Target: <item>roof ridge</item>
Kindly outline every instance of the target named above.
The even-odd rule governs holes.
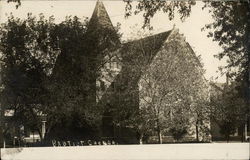
[[[142,41],[148,39],[158,36],[166,34],[166,35],[165,39],[164,37],[165,41],[170,34],[172,30],[167,30],[169,31],[162,32],[148,36],[138,39],[137,39],[123,43],[123,45],[136,42],[138,41]]]

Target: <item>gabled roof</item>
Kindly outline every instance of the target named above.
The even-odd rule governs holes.
[[[119,74],[114,78],[113,83],[118,84],[119,84],[118,88],[122,87],[127,87],[127,89],[137,86],[138,82],[140,79],[143,72],[142,70],[148,66],[149,66],[153,59],[169,36],[171,32],[171,30],[166,32],[165,32],[154,35],[148,37],[133,41],[123,44],[121,48],[119,50],[120,55],[121,53],[122,64],[122,68]],[[99,102],[99,104],[106,104],[108,99],[109,101],[109,97],[117,97],[116,93],[111,90],[113,90],[112,86],[109,86],[106,91],[106,92],[103,96]],[[109,102],[107,103],[111,103],[113,102]]]
[[[129,61],[134,60],[138,60],[137,58],[139,58],[141,56],[152,57],[150,58],[154,57],[157,52],[166,40],[170,34],[171,33],[171,29],[170,31],[164,32],[150,36],[137,40],[126,43],[122,45],[121,52],[123,53],[122,56],[125,62],[127,57],[129,58]],[[139,60],[141,61],[143,60],[141,59]],[[132,59],[131,57],[132,55]]]
[[[221,91],[222,93],[224,86],[225,88],[225,83],[211,82],[210,81],[210,86],[212,86],[212,89],[219,91]]]

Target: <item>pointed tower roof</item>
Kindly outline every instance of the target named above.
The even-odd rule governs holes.
[[[103,2],[102,2],[99,0],[97,0],[95,8],[89,23],[90,23],[91,27],[96,27],[109,28],[113,29],[114,28],[111,21],[109,16],[104,6]]]

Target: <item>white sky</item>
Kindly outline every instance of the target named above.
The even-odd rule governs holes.
[[[221,47],[216,43],[218,42],[213,42],[211,38],[207,38],[207,32],[201,32],[201,28],[205,26],[205,24],[211,23],[213,21],[210,15],[207,10],[202,10],[201,8],[203,5],[201,1],[197,1],[195,6],[192,9],[191,16],[182,23],[177,16],[173,21],[169,21],[167,14],[161,13],[157,13],[153,19],[151,20],[151,24],[154,28],[153,33],[157,33],[167,31],[173,28],[174,24],[186,38],[187,42],[191,45],[196,54],[197,55],[201,55],[202,61],[206,70],[205,76],[208,80],[212,77],[220,76],[217,81],[220,82],[225,82],[225,76],[221,77],[219,73],[215,72],[218,70],[218,66],[225,65],[225,61],[220,61],[212,56],[222,51]],[[37,15],[42,12],[47,18],[53,14],[57,23],[64,20],[67,15],[75,15],[79,17],[88,17],[90,18],[94,9],[96,1],[94,0],[88,1],[80,0],[76,1],[66,0],[49,1],[45,0],[26,0],[22,1],[22,5],[17,9],[15,8],[15,4],[9,3],[8,5],[6,1],[0,1],[0,21],[1,23],[6,21],[8,15],[12,12],[14,16],[22,18],[26,18],[28,13],[32,13],[33,15]],[[143,23],[143,18],[141,14],[136,16],[132,16],[127,19],[124,18],[125,8],[125,3],[121,1],[103,1],[104,4],[113,24],[121,23],[121,28],[120,32],[123,33],[123,40],[125,40],[133,36],[134,36],[135,31],[140,30]]]

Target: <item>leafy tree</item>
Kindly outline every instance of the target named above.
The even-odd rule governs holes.
[[[15,110],[12,122],[16,125],[24,124],[29,127],[37,131],[41,134],[40,128],[41,124],[40,114],[47,114],[46,136],[51,130],[55,131],[57,127],[68,127],[70,133],[72,130],[81,130],[96,125],[100,119],[103,109],[96,107],[96,80],[100,75],[102,66],[107,63],[113,55],[109,55],[109,59],[103,58],[116,47],[119,40],[118,28],[112,28],[102,29],[98,28],[93,30],[86,29],[90,25],[87,20],[83,21],[76,17],[66,17],[66,20],[58,24],[53,23],[55,18],[51,17],[47,21],[41,13],[38,19],[29,13],[27,19],[22,20],[13,16],[9,17],[8,22],[2,24],[0,33],[1,41],[1,60],[2,64],[1,71],[2,76],[1,83],[3,87],[1,94],[2,94],[1,105]],[[116,44],[112,39],[116,39]]]
[[[56,133],[60,139],[66,135],[71,135],[76,137],[79,135],[73,135],[73,132],[69,133],[73,130],[77,131],[82,129],[89,126],[82,110],[85,107],[78,107],[82,102],[84,95],[80,93],[79,84],[81,84],[80,80],[84,74],[87,74],[85,69],[83,72],[80,67],[85,67],[85,63],[81,64],[79,56],[84,50],[84,42],[87,29],[87,21],[85,20],[82,22],[78,17],[74,17],[68,16],[64,21],[59,24],[55,26],[53,30],[50,30],[50,35],[55,39],[54,43],[55,47],[59,53],[51,75],[46,83],[47,88],[50,96],[48,98],[46,102],[48,109],[46,110],[48,122],[47,123],[47,137],[55,137]],[[61,129],[61,127],[65,127],[65,133],[57,132],[55,131]],[[87,85],[86,81],[81,83],[83,83]]]
[[[162,136],[171,130],[175,138],[179,140],[182,136],[188,133],[188,128],[190,127],[192,111],[195,108],[191,105],[195,101],[190,99],[190,96],[196,97],[194,96],[203,89],[205,81],[204,80],[202,68],[199,61],[188,44],[184,41],[183,37],[174,30],[168,41],[161,49],[161,45],[165,41],[164,36],[164,32],[162,35],[152,36],[125,44],[124,50],[129,54],[127,62],[123,56],[123,64],[129,72],[127,78],[129,83],[126,85],[133,89],[128,89],[122,93],[132,94],[135,93],[139,94],[139,109],[135,111],[128,107],[124,107],[121,105],[117,112],[122,111],[120,117],[126,113],[130,113],[128,117],[125,118],[127,124],[136,129],[141,140],[145,134],[146,135],[157,133],[159,143],[162,143]],[[204,91],[202,96],[207,96],[207,92]],[[199,117],[199,122],[206,115]],[[133,106],[133,102],[125,106]],[[139,87],[138,89],[133,83],[135,82]],[[204,106],[201,105],[199,109],[202,110]],[[203,114],[204,110],[198,113]]]
[[[209,92],[210,92],[209,88],[208,83],[204,76],[204,70],[200,69],[201,70],[197,70],[197,74],[199,75],[193,83],[194,83],[194,86],[198,86],[200,87],[193,88],[193,92],[191,96],[190,97],[191,105],[192,121],[195,125],[196,139],[197,142],[201,140],[202,138],[202,141],[209,141],[209,133],[210,127],[209,129],[210,121],[209,116],[211,112],[210,111],[209,100],[210,102]]]
[[[208,37],[212,37],[214,41],[218,41],[220,46],[223,48],[223,52],[222,52],[215,56],[220,59],[227,59],[227,65],[220,68],[222,73],[226,73],[229,78],[233,79],[237,82],[239,82],[238,86],[241,90],[238,95],[245,99],[245,105],[246,111],[244,116],[249,118],[250,94],[250,61],[249,57],[250,45],[250,26],[250,3],[247,1],[236,1],[234,2],[207,2],[205,6],[209,8],[213,18],[214,22],[205,26],[206,29],[210,30]]]
[[[190,16],[192,6],[193,6],[196,4],[194,0],[182,1],[171,1],[151,0],[147,0],[139,1],[137,5],[135,10],[133,10],[132,1],[133,0],[124,0],[125,3],[126,1],[126,12],[125,16],[127,17],[132,15],[133,13],[136,14],[143,12],[144,22],[143,28],[146,27],[148,27],[152,29],[150,26],[150,21],[151,19],[157,12],[162,11],[167,14],[168,14],[169,20],[173,20],[176,13],[176,10],[179,15],[181,20],[183,20],[189,16]]]
[[[20,5],[21,7],[21,0],[7,0],[8,3],[12,2],[16,4],[16,10]]]
[[[51,79],[50,88],[52,93],[50,104],[56,111],[58,110],[57,114],[62,115],[60,120],[54,116],[53,120],[50,121],[57,124],[56,120],[59,120],[61,124],[65,123],[75,127],[74,130],[80,130],[77,136],[70,135],[71,130],[69,127],[69,135],[73,137],[81,136],[83,132],[87,135],[100,136],[101,131],[100,131],[102,123],[102,117],[104,110],[103,106],[97,105],[96,101],[99,101],[99,96],[97,93],[101,86],[96,85],[98,80],[102,77],[102,72],[107,72],[110,74],[110,70],[103,70],[104,66],[111,61],[115,55],[111,54],[120,44],[119,40],[118,27],[113,28],[103,27],[98,24],[93,20],[84,24],[81,23],[77,18],[73,18],[61,23],[56,29],[57,36],[60,45],[61,53],[58,57]],[[62,130],[65,126],[60,126],[55,130]],[[78,117],[77,121],[73,120]]]
[[[175,140],[179,141],[183,136],[187,134],[188,127],[187,129],[186,125],[184,128],[181,124],[180,126],[174,126],[174,127],[170,129],[170,131],[172,134]]]
[[[1,79],[3,88],[1,92],[1,107],[8,107],[4,109],[13,109],[15,114],[12,118],[12,122],[18,126],[22,124],[26,125],[38,131],[41,136],[40,125],[40,121],[38,115],[45,109],[44,102],[46,98],[46,89],[44,82],[48,74],[52,67],[56,57],[56,53],[51,46],[47,44],[53,41],[48,35],[48,30],[52,29],[54,24],[51,16],[49,20],[45,20],[43,15],[40,15],[39,19],[37,20],[29,14],[27,20],[21,20],[12,16],[11,15],[6,23],[2,24],[0,32],[1,36],[1,65]]]
[[[227,59],[228,64],[220,69],[223,73],[228,73],[232,77],[237,78],[237,80],[242,82],[245,87],[245,99],[248,100],[250,99],[249,94],[250,90],[249,81],[249,55],[249,27],[250,21],[249,14],[249,10],[250,5],[248,1],[220,1],[219,2],[205,1],[203,8],[209,9],[210,12],[215,22],[206,25],[203,29],[211,29],[207,37],[212,37],[214,41],[218,41],[220,46],[223,48],[223,52],[215,56],[220,59],[224,58]],[[190,15],[192,6],[196,5],[194,1],[187,1],[183,2],[177,1],[156,1],[153,0],[149,1],[140,1],[136,6],[134,13],[137,14],[143,11],[144,23],[143,27],[150,26],[150,20],[157,12],[162,11],[168,15],[170,20],[174,19],[175,8],[179,14],[182,20]],[[131,1],[127,1],[126,11],[127,11],[126,15],[129,16],[131,15],[133,10]]]
[[[218,41],[220,46],[224,49],[222,53],[215,56],[220,59],[227,57],[228,59],[228,63],[225,69],[228,69],[228,76],[231,76],[244,75],[246,76],[246,70],[247,72],[249,62],[248,61],[249,33],[249,3],[245,1],[240,1],[228,2],[225,1],[221,2],[207,2],[204,7],[208,7],[213,16],[214,22],[205,26],[206,29],[211,29],[209,33],[208,37],[212,37],[214,41]]]
[[[214,20],[211,24],[207,24],[202,30],[206,29],[210,31],[207,37],[212,37],[214,41],[218,41],[220,46],[223,48],[223,51],[215,56],[219,59],[227,59],[227,65],[219,68],[222,72],[222,74],[226,74],[237,81],[241,82],[241,87],[243,94],[241,94],[245,99],[247,105],[245,105],[248,110],[246,116],[250,115],[249,114],[250,87],[249,68],[250,68],[249,63],[249,45],[250,47],[249,38],[249,28],[250,16],[249,10],[250,3],[247,1],[235,1],[231,2],[227,1],[214,2],[210,1],[205,1],[203,9],[209,9],[210,12]],[[181,19],[190,15],[191,7],[195,4],[190,1],[182,2],[155,1],[151,1],[141,1],[136,5],[135,14],[143,12],[144,22],[143,27],[150,26],[150,20],[157,12],[161,10],[169,15],[169,20],[173,19],[175,7],[180,14]],[[128,1],[127,8],[127,16],[131,15],[133,9],[130,1]]]
[[[230,97],[237,100],[230,104],[226,104],[226,106],[232,109],[239,110],[246,110],[242,116],[244,119],[249,118],[250,92],[250,80],[249,76],[250,72],[249,55],[250,39],[249,35],[250,27],[250,3],[247,1],[236,1],[234,2],[207,2],[204,7],[208,7],[213,16],[214,22],[204,27],[210,31],[208,37],[212,37],[214,41],[218,41],[220,46],[223,48],[223,52],[222,52],[215,56],[220,59],[227,59],[227,65],[220,68],[220,70],[230,78],[234,80],[233,85],[229,87],[234,95],[229,94],[228,91],[224,91],[225,97],[230,102]],[[233,126],[238,125],[242,126],[242,124],[237,124],[233,119],[238,117],[228,117],[222,126],[224,129],[224,135],[226,135],[229,140],[230,131],[232,133],[235,127],[229,127],[230,125]],[[238,85],[238,89],[237,93],[233,88]],[[241,99],[244,98],[245,102],[238,102],[243,100]],[[228,115],[233,116],[229,114]]]
[[[245,101],[244,100],[242,96],[240,96],[238,88],[239,83],[233,82],[235,83],[233,83],[229,85],[225,85],[222,89],[218,91],[217,96],[213,95],[211,99],[211,112],[212,110],[211,118],[219,125],[221,134],[223,134],[224,135],[226,140],[229,141],[230,139],[230,135],[234,134],[235,133],[237,128],[242,129],[242,133],[245,133],[243,132],[245,121],[245,115],[247,110]]]

